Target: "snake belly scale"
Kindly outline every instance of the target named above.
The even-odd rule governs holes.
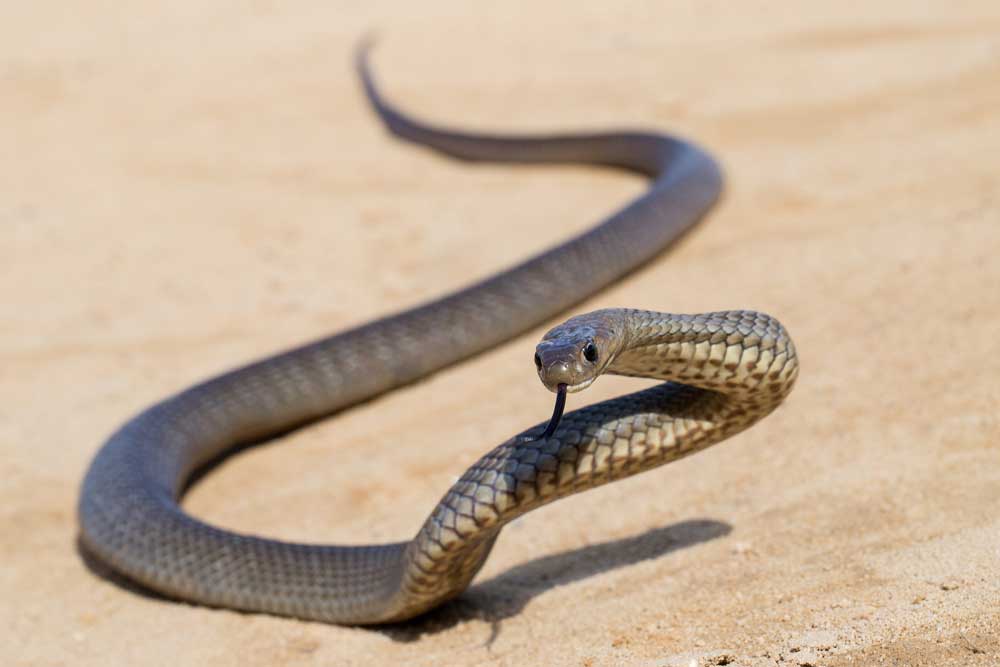
[[[467,134],[430,126],[407,117],[388,104],[374,85],[363,47],[356,62],[369,102],[392,133],[459,159],[532,163],[584,163],[628,169],[652,178],[645,194],[584,233],[503,272],[437,300],[224,373],[156,403],[125,423],[98,451],[83,481],[78,508],[82,544],[89,553],[124,576],[165,595],[197,603],[344,624],[371,624],[409,619],[461,593],[481,568],[505,522],[553,500],[667,463],[724,439],[770,413],[790,391],[798,371],[794,347],[783,327],[770,316],[747,310],[680,316],[621,308],[576,316],[549,332],[539,344],[535,360],[541,380],[551,389],[582,390],[603,372],[663,379],[663,384],[568,413],[551,436],[544,439],[542,424],[496,447],[463,473],[410,541],[370,546],[324,546],[283,542],[219,529],[187,515],[178,504],[187,482],[198,469],[242,443],[259,440],[315,420],[460,361],[542,323],[655,256],[705,214],[721,193],[722,179],[716,163],[694,144],[650,131],[507,138]]]

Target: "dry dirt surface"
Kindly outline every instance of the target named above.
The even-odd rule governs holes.
[[[487,4],[302,2],[61,3],[45,0],[5,6],[0,24],[0,356],[0,595],[0,661],[5,665],[679,665],[998,665],[1000,656],[1000,3],[892,2],[863,10],[848,3],[499,3]],[[802,358],[800,382],[784,407],[745,434],[684,461],[545,507],[508,527],[476,582],[462,598],[416,621],[387,629],[348,628],[185,605],[121,586],[84,562],[76,547],[75,501],[82,474],[103,439],[129,414],[207,374],[437,295],[577,232],[643,190],[641,179],[598,169],[465,166],[390,139],[369,113],[350,67],[351,49],[372,28],[381,38],[374,60],[388,94],[407,109],[446,124],[522,131],[639,125],[667,129],[699,140],[721,158],[729,178],[725,201],[674,250],[578,309],[621,305],[684,312],[747,307],[775,313],[789,326]],[[196,485],[184,503],[193,514],[227,528],[302,541],[360,543],[407,539],[463,467],[513,432],[547,418],[552,400],[535,378],[530,357],[541,328],[458,368],[231,458]],[[612,377],[571,398],[571,408],[638,386]]]

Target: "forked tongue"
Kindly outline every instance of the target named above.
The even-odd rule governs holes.
[[[563,414],[565,406],[567,393],[567,385],[561,382],[557,387],[557,395],[553,413],[545,430],[539,438],[541,440],[547,439],[553,435],[559,424]]]

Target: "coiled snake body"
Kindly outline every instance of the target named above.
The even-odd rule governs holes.
[[[482,565],[505,522],[556,499],[672,461],[724,439],[768,414],[790,391],[798,370],[794,347],[779,322],[748,310],[682,316],[616,308],[576,317],[550,331],[538,346],[535,360],[541,380],[551,389],[581,390],[602,372],[656,378],[668,382],[567,414],[549,438],[539,426],[505,442],[474,463],[449,490],[411,541],[373,546],[323,546],[287,543],[220,530],[187,515],[177,502],[193,472],[240,443],[261,439],[316,419],[413,380],[493,346],[539,324],[653,257],[711,208],[721,191],[721,175],[713,159],[691,144],[665,135],[635,132],[514,138],[462,134],[428,126],[399,114],[377,92],[361,50],[358,68],[373,108],[394,134],[461,159],[521,162],[578,162],[619,167],[649,175],[654,180],[645,194],[589,231],[480,283],[421,306],[251,364],[196,385],[145,410],[122,426],[98,452],[83,482],[79,506],[82,543],[86,550],[121,574],[161,593],[199,603],[338,623],[365,624],[402,620],[417,615],[462,592]]]

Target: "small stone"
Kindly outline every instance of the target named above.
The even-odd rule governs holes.
[[[818,654],[811,650],[804,650],[806,651],[801,651],[795,655],[794,660],[796,665],[800,667],[819,667],[819,658]]]
[[[814,630],[802,634],[796,642],[796,648],[801,649],[815,649],[821,651],[827,651],[837,646],[837,636],[835,632],[827,630]]]
[[[702,667],[735,666],[737,658],[734,651],[725,649],[715,649],[715,650],[681,653],[650,663],[650,667]]]

